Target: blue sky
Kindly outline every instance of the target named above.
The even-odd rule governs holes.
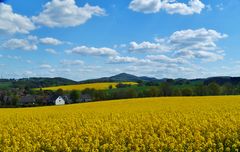
[[[151,76],[159,78],[194,78],[216,76],[239,76],[240,60],[240,55],[238,52],[240,48],[240,1],[238,0],[164,0],[106,0],[102,1],[92,0],[56,0],[26,1],[8,0],[0,3],[0,70],[1,77],[8,78],[37,77],[64,77],[76,80],[81,80],[113,75],[124,72],[141,76]]]

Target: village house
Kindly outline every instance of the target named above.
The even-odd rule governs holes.
[[[46,99],[48,103],[48,104],[53,105],[61,105],[68,104],[72,103],[68,96],[64,95],[66,96],[59,96],[53,95],[55,96],[52,96],[47,99]]]
[[[62,96],[60,96],[54,101],[54,105],[65,105],[65,101]]]
[[[4,96],[3,99],[4,104],[9,105],[12,101],[12,97],[10,96]]]
[[[22,96],[19,101],[19,105],[30,106],[31,105],[35,105],[36,104],[36,100],[35,96],[31,95],[25,95],[27,96]]]
[[[18,92],[13,92],[16,94],[14,95],[8,95],[8,92],[2,91],[0,91],[0,107],[1,105],[5,105],[26,106],[35,106],[54,105],[60,105],[71,104],[73,103],[69,95],[65,95],[49,94],[34,95],[30,94],[24,94],[22,90],[19,89]],[[83,94],[77,99],[77,103],[89,102],[93,101],[92,97],[88,94]]]

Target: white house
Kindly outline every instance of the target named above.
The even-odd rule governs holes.
[[[55,101],[55,105],[65,105],[65,101],[60,95]]]

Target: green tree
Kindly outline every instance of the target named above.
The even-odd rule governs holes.
[[[194,94],[198,96],[204,96],[208,95],[208,87],[202,84],[195,86],[194,89]]]
[[[72,90],[70,93],[70,98],[73,102],[74,103],[78,102],[77,101],[80,97],[80,95],[78,91],[76,90]]]
[[[181,94],[182,92],[182,96],[192,96],[193,94],[193,92],[191,88],[184,88],[183,90],[182,88]]]
[[[87,88],[81,91],[82,94],[87,94],[91,96],[94,96],[94,94],[96,90],[93,88]]]
[[[174,90],[173,88],[172,96],[182,96],[181,90],[177,88],[175,88]]]
[[[59,89],[54,93],[58,96],[60,96],[64,95],[64,93],[63,89]]]
[[[94,99],[99,101],[100,100],[105,100],[107,98],[107,94],[105,90],[99,90],[95,91],[94,95]]]
[[[127,98],[136,98],[138,96],[137,91],[133,88],[129,88],[125,90],[125,91]]]
[[[163,82],[165,83],[161,83],[160,88],[162,90],[163,94],[163,96],[171,96],[172,94],[172,92],[173,90],[171,85],[170,82]]]
[[[138,97],[138,95],[137,91],[133,88],[123,88],[115,90],[111,93],[112,95],[111,94],[112,98],[113,99],[123,99],[130,98],[134,98]]]
[[[221,89],[219,85],[217,83],[213,82],[209,84],[208,87],[208,91],[209,95],[215,95],[213,96],[217,95],[220,95]]]
[[[18,104],[19,100],[19,96],[15,95],[14,95],[11,100],[11,104],[14,106],[16,106]]]
[[[230,83],[226,83],[223,85],[222,92],[224,95],[231,95],[235,94],[235,90],[234,86]]]
[[[160,95],[160,89],[159,88],[155,86],[151,86],[151,88],[150,86],[148,92],[149,90],[149,96],[152,97],[156,97]]]

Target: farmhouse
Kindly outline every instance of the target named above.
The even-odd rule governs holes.
[[[65,103],[65,101],[63,97],[61,96],[59,96],[54,102],[55,105],[64,105]]]

